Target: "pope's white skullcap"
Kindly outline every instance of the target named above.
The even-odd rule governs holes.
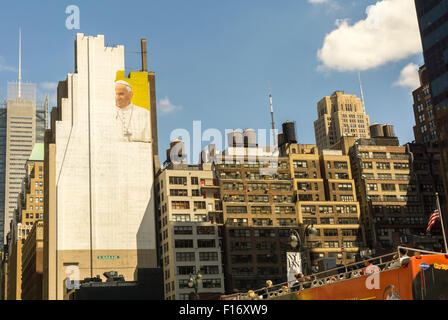
[[[131,85],[127,82],[123,80],[119,80],[115,82],[116,86],[118,84],[120,84],[127,86],[131,91],[132,89]]]

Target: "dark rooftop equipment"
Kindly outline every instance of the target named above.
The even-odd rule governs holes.
[[[284,142],[287,143],[297,143],[295,131],[295,123],[290,121],[287,121],[282,124],[282,126],[284,137]]]
[[[278,134],[278,146],[280,147],[284,144],[285,140],[284,141],[284,136],[283,132],[282,132]]]
[[[395,137],[394,130],[393,131],[393,126],[389,124],[385,124],[383,127],[384,136],[387,137]]]
[[[381,124],[374,124],[370,126],[370,132],[371,138],[379,137],[383,137],[384,136],[383,125]]]

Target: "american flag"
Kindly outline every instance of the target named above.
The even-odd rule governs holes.
[[[439,214],[439,210],[437,206],[436,207],[434,211],[431,215],[429,219],[428,226],[426,230],[426,233],[428,233],[434,224],[435,224],[436,220],[440,218]]]

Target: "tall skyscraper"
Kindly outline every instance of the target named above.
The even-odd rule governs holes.
[[[317,107],[318,118],[314,123],[316,144],[319,150],[327,149],[338,142],[344,136],[352,136],[360,138],[370,138],[370,134],[369,130],[370,122],[369,116],[365,112],[362,101],[355,95],[348,95],[341,91],[336,91],[330,96],[326,96],[318,102]]]
[[[415,4],[422,43],[424,58],[433,107],[435,126],[441,159],[441,171],[443,176],[446,199],[448,196],[448,53],[448,0],[415,0]],[[447,225],[446,218],[447,205],[442,204],[442,213],[445,213],[444,225]]]
[[[2,240],[6,241],[6,236],[10,229],[10,223],[17,205],[17,199],[21,188],[22,180],[25,176],[25,163],[28,159],[30,155],[36,139],[36,89],[34,84],[8,83],[8,96],[6,114],[6,126],[5,165],[5,183],[4,206],[4,226]],[[21,87],[20,91],[17,87]]]

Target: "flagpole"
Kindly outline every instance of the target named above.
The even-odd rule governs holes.
[[[436,197],[437,205],[439,212],[439,216],[442,230],[444,242],[445,248],[445,253],[447,253],[448,251],[447,240],[446,238],[444,225],[443,221],[442,214],[440,206],[438,193],[436,193]]]

